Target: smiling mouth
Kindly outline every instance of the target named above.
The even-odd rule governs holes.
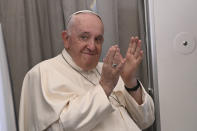
[[[95,52],[83,52],[83,54],[92,55],[97,55],[97,53]]]

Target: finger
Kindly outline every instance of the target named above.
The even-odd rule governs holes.
[[[129,53],[134,54],[134,53],[136,49],[136,42],[137,44],[136,40],[137,42],[136,37],[132,37],[130,44],[132,44],[130,46],[131,48]]]
[[[135,38],[135,42],[138,43],[139,39],[137,35]]]
[[[135,42],[135,37],[131,36],[133,37],[130,38],[129,47],[131,47],[133,42]]]
[[[117,48],[115,55],[113,59],[113,64],[119,64],[121,60],[121,57],[120,50],[121,49]]]
[[[134,43],[134,39],[133,35],[130,39],[129,45],[126,55],[130,54],[131,53],[132,45],[133,41]]]
[[[141,47],[141,40],[139,40],[137,44],[137,46],[136,50],[134,54],[135,59],[136,58],[140,55]]]
[[[119,50],[120,61],[122,61],[123,60],[123,58]],[[120,50],[120,49],[119,49]]]
[[[140,64],[143,58],[143,54],[144,54],[142,50],[141,49],[140,54],[137,58],[137,64]]]
[[[109,49],[105,58],[105,63],[112,64],[113,58],[116,52],[116,46],[111,46],[113,47],[109,47],[111,48]]]
[[[114,60],[118,61],[119,55],[117,54],[119,54],[118,51],[120,52],[119,47],[118,49],[118,45],[114,45],[114,49],[110,57],[109,64],[112,65],[114,61]],[[116,60],[115,58],[116,56]],[[120,62],[116,62],[118,63]],[[115,64],[116,64],[116,63],[115,62]]]
[[[122,59],[118,66],[116,68],[116,73],[120,73],[121,72],[123,67],[126,62],[126,61],[125,57],[124,59]]]

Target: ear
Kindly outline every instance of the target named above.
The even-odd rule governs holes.
[[[69,47],[69,36],[67,31],[66,30],[62,32],[62,37],[64,44],[64,46],[67,50]]]

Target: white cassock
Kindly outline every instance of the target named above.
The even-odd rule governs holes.
[[[64,48],[61,54],[53,58],[40,63],[30,70],[26,75],[23,84],[20,103],[19,126],[20,131],[91,131],[139,131],[146,128],[152,124],[154,120],[154,106],[152,98],[147,94],[143,87],[142,90],[142,94],[143,104],[139,106],[136,102],[124,88],[124,84],[121,78],[119,79],[118,83],[110,97],[108,98],[105,93],[99,82],[100,78],[100,74],[102,67],[102,63],[99,63],[96,68],[90,71],[86,72],[76,65]]]

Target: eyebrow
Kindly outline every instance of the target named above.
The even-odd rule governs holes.
[[[91,34],[88,32],[81,32],[83,33],[79,33],[82,34]]]
[[[79,33],[79,35],[84,35],[82,34],[89,35],[90,35],[90,32],[81,32],[83,33]],[[99,38],[97,37],[102,37],[103,39],[103,35],[101,34],[100,34],[95,37]]]

